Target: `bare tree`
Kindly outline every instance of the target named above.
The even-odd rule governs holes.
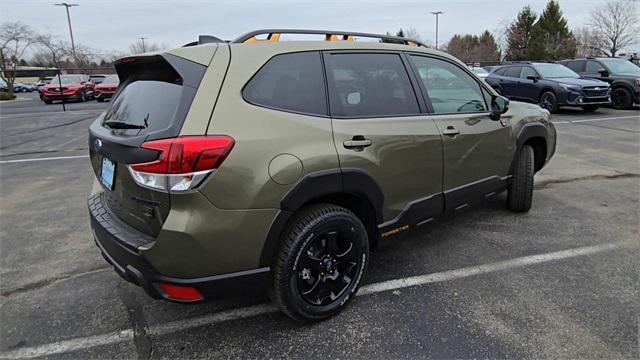
[[[26,25],[20,22],[5,22],[0,27],[0,78],[6,82],[9,96],[13,98],[13,85],[15,81],[16,73],[16,69],[18,65],[18,59],[22,58],[25,50],[31,46],[33,34],[32,30]]]
[[[129,50],[131,54],[139,54],[147,52],[151,52],[161,50],[168,48],[167,44],[162,44],[147,42],[145,42],[143,47],[143,42],[140,40],[129,45]]]
[[[594,57],[606,55],[606,54],[603,50],[605,47],[605,42],[600,32],[588,27],[583,27],[574,30],[574,34],[576,39],[576,55],[580,57]]]
[[[638,10],[637,1],[625,0],[612,0],[604,5],[596,8],[591,12],[589,24],[597,31],[602,38],[604,42],[600,50],[604,53],[609,56],[615,57],[620,50],[639,41],[640,25],[640,18],[638,15]]]
[[[70,48],[66,43],[51,35],[48,34],[44,35],[37,35],[34,39],[35,45],[41,49],[37,53],[40,61],[45,62],[50,65],[60,68],[63,63],[72,61],[73,57],[73,53]]]

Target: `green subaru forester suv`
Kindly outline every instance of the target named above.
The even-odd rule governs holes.
[[[115,64],[121,83],[109,107],[89,126],[90,157],[96,179],[88,204],[93,234],[100,252],[123,278],[143,288],[150,296],[180,302],[195,302],[234,292],[267,292],[287,315],[301,321],[319,321],[340,312],[353,298],[366,275],[370,252],[379,242],[413,230],[507,190],[507,208],[524,213],[531,208],[534,174],[547,163],[555,151],[556,133],[547,111],[531,104],[508,102],[455,58],[411,40],[382,35],[308,30],[261,30],[228,42],[207,36],[176,50],[125,57]],[[311,37],[303,41],[284,41],[287,36]],[[376,41],[353,41],[368,38]]]

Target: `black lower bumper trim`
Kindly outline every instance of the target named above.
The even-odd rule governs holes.
[[[270,279],[270,268],[266,267],[206,277],[185,279],[165,276],[156,271],[153,267],[137,249],[132,248],[130,244],[124,244],[117,238],[123,233],[122,229],[114,229],[121,222],[105,222],[104,217],[112,214],[103,212],[94,197],[90,197],[89,204],[89,210],[92,228],[95,242],[105,260],[114,267],[115,271],[125,280],[143,288],[148,295],[156,299],[164,299],[175,301],[166,297],[159,287],[159,282],[194,287],[203,294],[205,300],[240,294],[245,295],[263,293],[267,290]],[[126,229],[129,233],[132,229]]]

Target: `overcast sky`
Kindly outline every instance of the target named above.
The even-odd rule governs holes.
[[[477,34],[486,29],[497,34],[509,22],[513,20],[522,6],[529,4],[539,14],[548,0],[491,0],[403,1],[239,1],[87,0],[65,0],[81,5],[70,9],[75,41],[98,50],[116,49],[123,51],[140,36],[144,36],[154,43],[165,43],[171,47],[177,47],[196,39],[199,34],[215,35],[224,39],[232,39],[243,33],[260,28],[285,28],[332,29],[379,33],[394,32],[401,27],[414,27],[423,40],[433,44],[435,37],[435,19],[430,11],[443,11],[440,20],[439,43],[447,42],[451,35],[468,33]],[[54,1],[32,0],[0,0],[0,16],[3,21],[22,21],[38,31],[58,35],[65,40],[69,39],[66,15],[63,7],[53,7]],[[590,10],[606,0],[560,0],[560,4],[571,28],[583,26],[587,20]]]

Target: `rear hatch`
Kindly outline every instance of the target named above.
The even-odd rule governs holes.
[[[97,118],[90,126],[89,144],[91,164],[98,180],[105,189],[103,196],[104,202],[108,209],[120,219],[137,230],[155,237],[159,232],[170,210],[170,196],[168,192],[142,186],[133,178],[128,165],[152,163],[158,159],[161,153],[155,149],[141,148],[142,144],[153,140],[173,138],[178,136],[195,95],[207,67],[171,54],[158,54],[125,58],[116,62],[115,66],[121,82],[108,109]]]

